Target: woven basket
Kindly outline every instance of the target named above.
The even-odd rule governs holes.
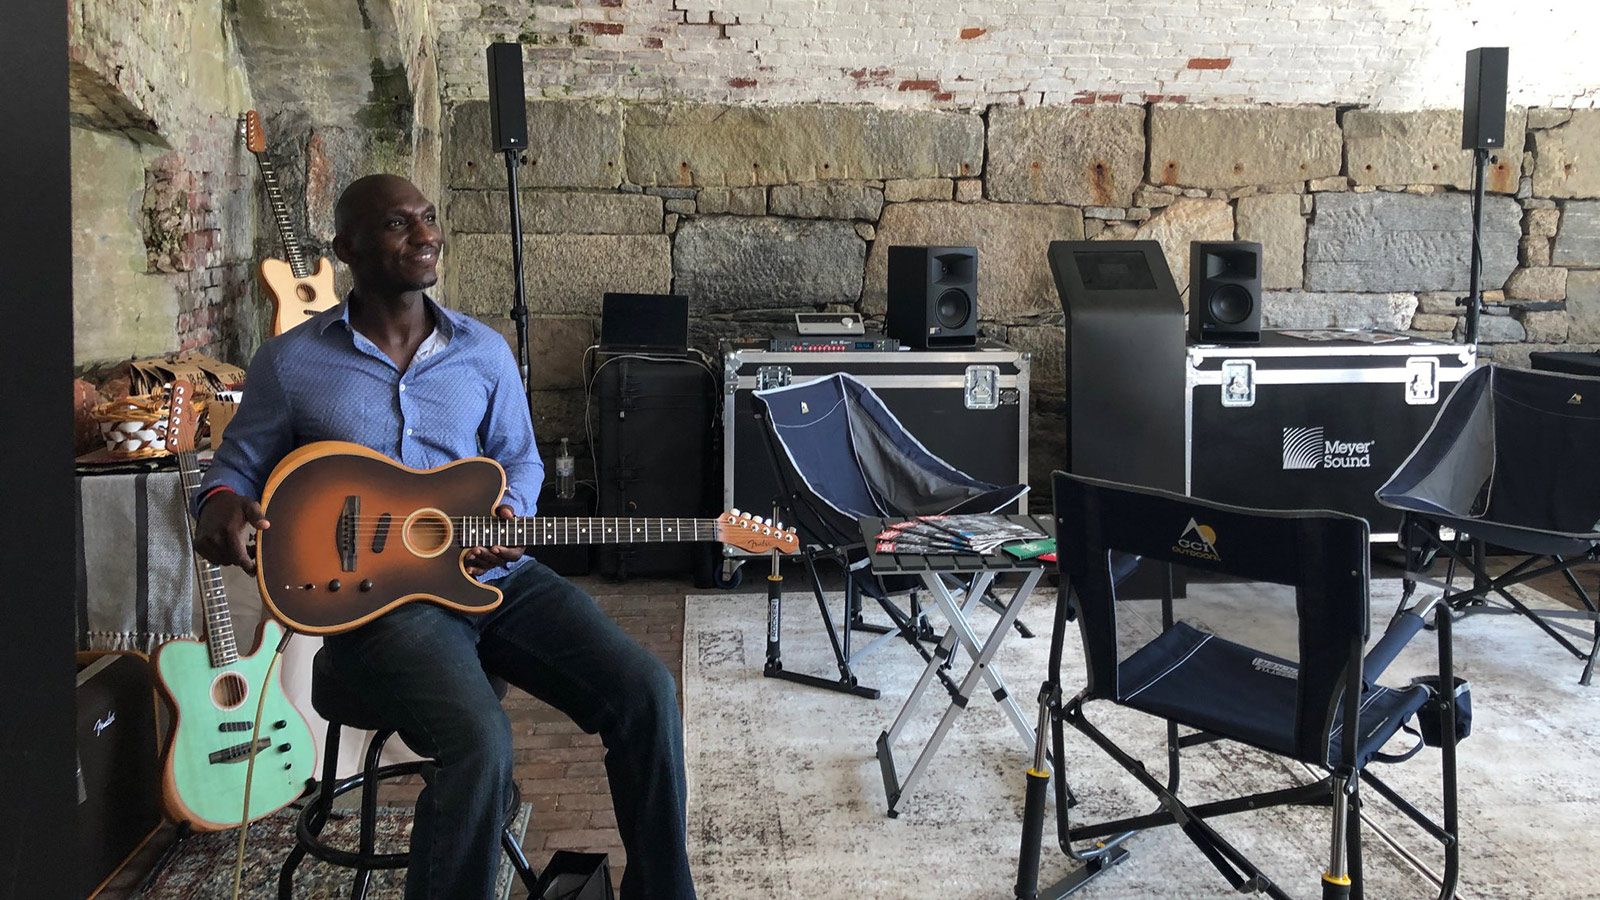
[[[108,454],[112,459],[129,460],[146,459],[168,455],[166,444],[167,421],[170,411],[167,392],[163,390],[152,394],[136,395],[95,405],[91,413],[106,444]]]

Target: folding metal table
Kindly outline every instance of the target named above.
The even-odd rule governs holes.
[[[911,794],[948,731],[970,702],[980,681],[985,683],[1021,737],[1023,752],[1032,754],[1036,733],[991,660],[1049,565],[1037,560],[1019,560],[1000,551],[989,555],[878,553],[876,537],[887,526],[906,519],[862,518],[860,522],[872,571],[878,575],[914,575],[919,577],[950,625],[890,728],[879,735],[876,749],[887,796],[888,816],[897,817],[899,803]],[[932,683],[938,678],[951,700],[903,781],[899,778],[892,748]],[[1020,580],[998,620],[981,640],[969,619],[1000,573],[1017,573]],[[1055,537],[1053,519],[1047,516],[1007,515],[1004,519]],[[971,660],[971,665],[958,680],[951,673],[958,645]]]

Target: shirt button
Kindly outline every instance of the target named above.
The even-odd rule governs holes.
[[[409,436],[413,434],[413,429],[409,428],[407,428],[405,433]]]
[[[399,385],[399,391],[403,392],[404,391],[406,390],[406,385],[402,383],[402,384]]]

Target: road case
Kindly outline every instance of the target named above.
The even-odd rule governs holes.
[[[971,349],[879,351],[769,352],[764,342],[733,342],[723,344],[723,507],[769,515],[777,488],[762,423],[756,419],[751,398],[755,390],[822,378],[843,371],[863,381],[931,452],[971,476],[997,484],[1027,483],[1027,462],[1030,355],[997,342],[981,342]],[[726,557],[748,557],[747,552],[724,545]],[[1026,495],[1017,505],[1016,513],[1027,512]]]
[[[1191,344],[1187,347],[1185,420],[1187,489],[1190,495],[1237,505],[1279,509],[1312,508],[1336,510],[1367,518],[1374,541],[1395,539],[1400,515],[1379,505],[1373,494],[1407,458],[1429,428],[1449,391],[1476,365],[1476,347],[1387,334],[1340,331],[1267,330],[1257,344]]]

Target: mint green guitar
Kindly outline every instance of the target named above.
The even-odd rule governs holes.
[[[194,554],[206,621],[206,641],[182,639],[167,642],[156,649],[154,664],[162,686],[176,709],[174,729],[164,764],[163,792],[168,815],[198,831],[224,830],[267,816],[299,798],[316,774],[317,744],[305,719],[286,696],[276,670],[269,684],[268,671],[283,630],[275,621],[263,621],[252,655],[239,656],[220,568]],[[186,497],[192,498],[199,487],[200,472],[193,446],[192,388],[180,380],[173,387],[166,445],[177,457]],[[252,749],[251,738],[260,694],[266,692],[258,736]],[[255,759],[251,780],[248,815],[244,811],[246,776],[252,754]]]

